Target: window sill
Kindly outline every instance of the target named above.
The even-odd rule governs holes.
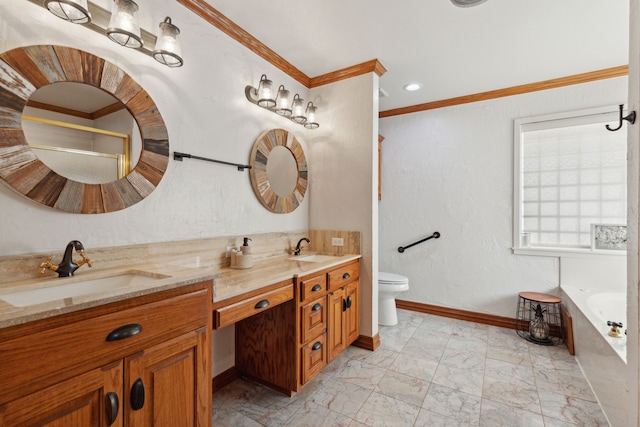
[[[579,258],[584,257],[586,258],[595,257],[624,256],[628,255],[626,250],[597,250],[585,249],[569,248],[537,247],[530,247],[528,248],[512,248],[514,254],[517,255],[543,256],[552,257],[570,257]]]

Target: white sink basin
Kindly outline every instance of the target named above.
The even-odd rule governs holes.
[[[340,256],[329,255],[315,254],[311,254],[304,256],[297,256],[290,258],[290,260],[307,262],[322,262],[338,260],[342,257]]]
[[[139,285],[161,279],[170,277],[170,276],[143,271],[135,270],[117,275],[87,280],[80,280],[76,277],[69,279],[59,279],[66,282],[62,284],[53,284],[47,287],[16,292],[0,295],[0,299],[16,307],[24,307],[59,300],[112,290],[125,287]]]

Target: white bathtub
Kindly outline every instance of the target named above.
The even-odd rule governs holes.
[[[623,292],[614,292],[607,290],[589,287],[562,286],[562,290],[573,302],[582,313],[593,325],[596,330],[604,337],[607,342],[616,352],[626,364],[626,336],[624,332],[626,328],[626,294]],[[608,335],[611,328],[607,324],[608,320],[623,324],[621,331],[623,334],[622,338],[615,338]]]

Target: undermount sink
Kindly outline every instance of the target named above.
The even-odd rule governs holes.
[[[341,256],[330,255],[316,254],[312,254],[304,256],[297,256],[290,258],[290,260],[307,262],[321,262],[332,261],[337,260],[341,258]]]
[[[16,307],[24,307],[59,300],[112,290],[125,287],[145,284],[153,281],[170,277],[166,275],[137,270],[133,270],[126,272],[111,276],[87,280],[80,280],[76,277],[68,279],[60,279],[66,282],[62,284],[52,284],[51,286],[35,289],[13,292],[0,295],[0,299]]]

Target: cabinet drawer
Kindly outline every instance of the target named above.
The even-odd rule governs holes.
[[[326,284],[326,276],[327,275],[323,274],[318,276],[309,278],[305,278],[299,283],[300,289],[300,301],[303,303],[307,302],[324,295],[327,289]]]
[[[327,312],[326,301],[326,297],[322,297],[304,305],[301,309],[300,317],[301,321],[301,345],[323,333],[326,332]]]
[[[286,286],[239,302],[216,310],[215,315],[215,327],[220,328],[237,322],[248,317],[261,312],[285,302],[293,299],[293,283]]]
[[[124,357],[164,340],[207,325],[209,320],[211,294],[206,289],[81,321],[73,322],[56,328],[26,335],[22,337],[0,343],[0,358],[2,362],[0,373],[0,404],[7,401],[56,383],[93,368]],[[129,327],[116,336],[111,333],[124,326]],[[110,334],[113,340],[106,340]]]
[[[342,287],[347,284],[356,280],[359,278],[359,262],[355,262],[347,265],[332,271],[328,274],[329,278],[329,282],[328,287],[329,291],[334,291]]]
[[[301,348],[301,384],[305,384],[322,370],[326,364],[326,333]]]

